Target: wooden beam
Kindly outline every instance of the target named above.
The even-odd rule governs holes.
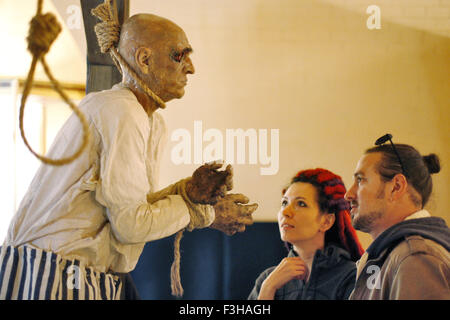
[[[59,94],[54,90],[52,83],[48,81],[44,81],[34,80],[33,85],[31,89],[31,94],[38,95],[46,97],[55,97],[60,98]],[[81,100],[85,95],[85,85],[74,83],[69,83],[59,82],[59,84],[63,90],[68,96],[72,100]],[[0,89],[4,87],[8,88],[12,86],[13,81],[17,80],[18,91],[22,93],[26,80],[22,78],[0,77]]]
[[[87,46],[87,70],[86,93],[103,90],[111,88],[114,84],[118,83],[122,80],[122,76],[114,64],[109,54],[105,54],[101,53],[98,44],[94,29],[95,24],[96,24],[100,21],[91,14],[91,10],[105,1],[103,0],[80,0],[83,17]],[[125,19],[129,17],[129,0],[115,0],[117,3],[119,23],[122,25]]]
[[[47,97],[60,97],[58,93],[54,89],[52,83],[45,81],[39,81],[33,80],[33,86],[30,93]],[[70,99],[75,100],[81,100],[85,95],[85,86],[83,85],[71,83],[63,83],[59,82],[60,86]],[[25,79],[18,79],[18,84],[21,92],[25,83]]]

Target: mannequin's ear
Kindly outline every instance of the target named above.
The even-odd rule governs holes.
[[[320,230],[320,231],[325,232],[331,228],[332,227],[334,223],[336,218],[334,213],[325,213],[327,214],[323,214],[322,219]]]
[[[142,74],[148,74],[148,73],[150,69],[150,64],[151,50],[148,48],[144,47],[140,47],[136,50],[135,55],[135,61],[137,66],[139,70]]]

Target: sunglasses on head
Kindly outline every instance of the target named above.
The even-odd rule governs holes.
[[[402,169],[403,174],[407,177],[408,176],[402,161],[398,152],[392,140],[392,136],[393,137],[391,134],[387,133],[379,138],[375,141],[375,145],[379,146],[387,142],[389,140],[395,153],[398,159]]]

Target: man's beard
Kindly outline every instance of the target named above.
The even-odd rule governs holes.
[[[376,211],[372,211],[367,214],[363,215],[359,214],[355,217],[352,220],[352,224],[355,229],[366,233],[370,233],[373,229],[373,227],[375,224],[377,220],[381,219],[384,215],[384,210],[378,210]]]
[[[355,229],[366,233],[370,233],[373,229],[375,223],[383,217],[385,213],[385,202],[383,201],[385,197],[384,194],[384,184],[382,184],[378,190],[376,196],[378,207],[377,209],[369,212],[363,215],[359,214],[352,218],[352,224]]]

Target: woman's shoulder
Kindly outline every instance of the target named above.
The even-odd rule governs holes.
[[[332,270],[332,273],[336,276],[345,278],[356,272],[356,262],[352,261],[349,252],[339,246],[333,244],[329,244],[325,249],[321,256],[320,263],[320,268],[325,269]]]
[[[356,277],[356,263],[350,259],[350,255],[346,250],[334,244],[333,246],[328,246],[321,256],[321,261],[316,274],[317,278],[316,285],[315,299],[329,299],[334,300],[347,299],[353,288]]]
[[[323,253],[327,257],[330,262],[331,263],[338,264],[342,264],[355,265],[355,263],[351,258],[350,253],[345,249],[340,246],[333,243],[329,243],[326,247]]]

